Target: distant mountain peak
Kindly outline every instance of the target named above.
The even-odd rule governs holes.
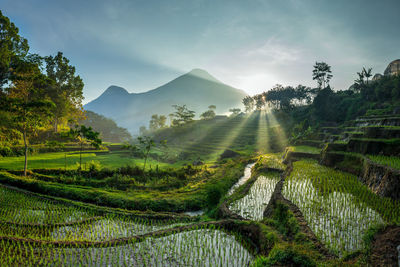
[[[206,71],[202,69],[196,68],[194,69],[192,69],[189,73],[185,74],[191,76],[195,76],[195,77],[207,80],[214,82],[220,83],[222,83]]]
[[[121,87],[113,85],[111,85],[104,91],[102,95],[104,96],[109,95],[129,95],[129,92],[125,89]]]

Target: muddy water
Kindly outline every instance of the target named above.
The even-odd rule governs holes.
[[[244,175],[239,179],[237,183],[232,186],[228,193],[228,195],[234,194],[233,193],[238,187],[242,185],[249,179],[250,179],[251,175],[251,171],[255,163],[251,163],[247,165],[246,166],[244,171]]]
[[[204,214],[204,211],[203,210],[200,210],[196,211],[192,211],[184,212],[184,214],[191,216],[191,217],[200,216]]]

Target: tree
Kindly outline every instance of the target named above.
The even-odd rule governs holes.
[[[230,111],[228,112],[231,112],[231,116],[237,116],[239,113],[240,115],[241,109],[237,108],[233,108],[228,110]]]
[[[187,108],[186,105],[172,105],[176,110],[174,113],[170,114],[173,119],[172,121],[172,125],[182,125],[190,122],[193,121],[194,115],[195,117],[195,112]]]
[[[82,164],[82,156],[83,146],[84,144],[88,144],[96,148],[97,148],[101,147],[102,141],[99,137],[99,133],[94,131],[91,127],[87,127],[83,125],[78,126],[77,124],[74,129],[70,129],[70,134],[73,138],[78,140],[80,147],[80,165],[79,170],[81,170]]]
[[[40,69],[34,60],[31,59],[35,57],[27,57],[24,59],[19,58],[15,63],[10,78],[12,83],[7,89],[7,98],[4,98],[4,103],[6,108],[12,116],[14,123],[13,127],[23,135],[25,161],[24,162],[24,176],[26,176],[27,172],[29,141],[32,136],[36,135],[39,128],[47,124],[52,115],[51,110],[55,105],[50,101],[42,99],[41,90],[46,86],[48,81],[44,75],[40,73]]]
[[[10,21],[8,17],[4,16],[0,9],[0,89],[3,90],[3,86],[9,82],[12,71],[15,68],[19,58],[23,58],[28,54],[29,48],[27,40],[19,35],[19,29]]]
[[[166,146],[166,140],[163,140],[158,143],[156,143],[154,139],[148,136],[139,136],[138,138],[137,136],[137,141],[133,144],[126,146],[130,149],[135,153],[138,153],[144,158],[144,162],[143,171],[144,173],[149,154],[152,148],[158,146],[156,145]]]
[[[252,111],[254,109],[254,105],[255,105],[253,97],[249,96],[245,96],[247,97],[243,98],[242,102],[245,107],[245,111],[246,113]]]
[[[372,75],[372,68],[365,69],[365,67],[363,67],[362,74],[363,72],[363,76],[367,79],[367,84],[369,83],[369,79]]]
[[[64,118],[73,119],[77,119],[83,116],[82,110],[83,90],[84,84],[79,75],[75,75],[75,67],[69,65],[69,60],[65,57],[64,57],[62,52],[58,52],[56,56],[49,56],[45,57],[47,75],[53,82],[52,86],[49,86],[47,94],[56,105],[56,109],[54,111],[54,131],[58,132],[58,125],[62,120]]]
[[[361,72],[357,72],[358,77],[355,81],[354,87],[354,91],[357,93],[361,92],[363,88],[365,83],[364,82],[364,71],[362,70]]]
[[[199,116],[204,120],[207,120],[212,119],[216,116],[215,112],[212,110],[208,110],[206,111]]]
[[[149,129],[153,131],[158,129],[161,128],[165,127],[167,118],[163,115],[159,115],[155,114],[153,115],[152,116],[150,122]]]
[[[215,105],[210,105],[208,108],[210,109],[206,111],[199,116],[204,120],[213,119],[216,115],[215,111],[213,111],[217,108],[216,107]]]
[[[323,62],[316,62],[314,66],[313,73],[313,80],[317,80],[318,84],[318,88],[321,89],[325,88],[329,83],[330,79],[333,77],[331,73],[331,68],[327,63]]]
[[[257,110],[261,110],[265,105],[265,101],[264,96],[263,94],[258,94],[253,97],[254,99],[255,105]]]

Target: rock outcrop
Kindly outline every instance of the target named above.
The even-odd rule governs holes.
[[[386,76],[390,76],[400,74],[400,59],[398,59],[393,61],[392,61],[387,67],[384,72],[385,77]]]

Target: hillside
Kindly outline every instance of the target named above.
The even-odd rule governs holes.
[[[169,154],[175,154],[179,160],[216,160],[227,150],[239,151],[243,154],[251,154],[255,152],[273,152],[282,151],[287,143],[283,130],[276,120],[269,114],[257,111],[249,115],[241,115],[230,117],[219,116],[210,120],[199,120],[186,125],[161,129],[154,133],[154,138],[156,141],[167,140]]]
[[[128,141],[133,138],[126,129],[120,127],[111,119],[103,116],[91,111],[86,111],[86,119],[80,122],[82,124],[88,127],[92,127],[95,131],[99,132],[102,140],[106,142],[114,142],[118,143]]]
[[[120,125],[133,133],[137,133],[140,126],[148,126],[149,121],[152,114],[162,114],[167,115],[173,111],[172,105],[176,104],[181,105],[186,104],[189,109],[196,111],[196,115],[207,110],[207,107],[212,104],[217,106],[216,113],[224,113],[234,107],[241,107],[241,101],[246,94],[241,90],[234,88],[219,81],[204,70],[195,69],[190,72],[179,77],[153,90],[143,93],[130,93],[123,88],[116,86],[110,86],[101,96],[85,105],[84,108],[113,119]]]

